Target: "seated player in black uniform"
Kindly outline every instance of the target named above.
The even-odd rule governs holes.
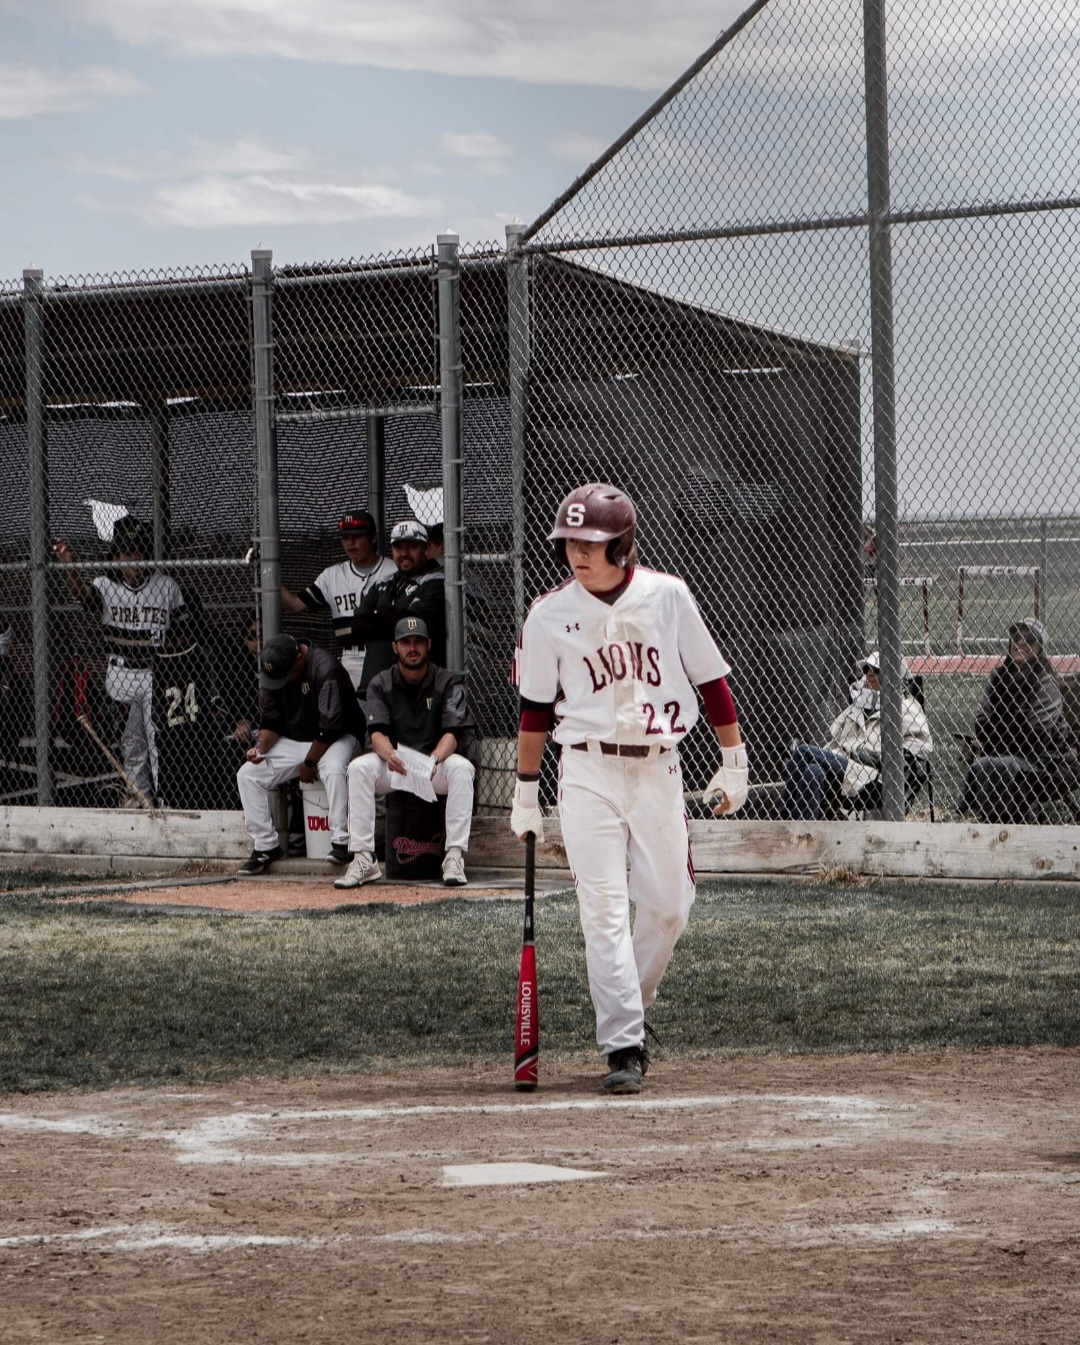
[[[350,676],[333,654],[307,640],[281,634],[268,641],[260,654],[260,721],[257,744],[249,749],[237,778],[247,828],[255,849],[239,873],[251,876],[264,873],[281,854],[270,805],[270,791],[297,776],[303,784],[320,780],[328,797],[332,864],[349,864],[347,766],[365,733],[362,716]]]

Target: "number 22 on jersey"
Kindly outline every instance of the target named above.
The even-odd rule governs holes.
[[[672,735],[686,734],[687,730],[680,717],[680,704],[676,699],[664,703],[662,715],[650,702],[643,703],[642,708],[647,717],[645,733],[651,735],[662,735],[666,733]]]

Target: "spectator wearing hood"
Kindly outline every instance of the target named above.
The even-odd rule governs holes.
[[[851,687],[852,703],[833,722],[825,748],[803,743],[794,748],[785,768],[785,787],[780,800],[781,817],[808,821],[836,815],[842,796],[855,800],[864,789],[880,780],[881,754],[880,653],[873,650],[862,663],[862,677]],[[906,688],[902,700],[903,754],[916,760],[929,758],[934,746],[926,715],[918,701]],[[906,686],[907,667],[901,664]]]
[[[1047,657],[1047,633],[1044,624],[1035,618],[1025,618],[1009,626],[1006,656],[988,678],[975,720],[971,759],[957,811],[976,815],[981,821],[998,824],[1019,824],[1029,819],[1032,808],[1080,782],[1076,747],[1064,715],[1062,691]]]

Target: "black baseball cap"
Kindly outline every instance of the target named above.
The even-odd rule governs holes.
[[[343,534],[355,534],[373,536],[377,535],[377,524],[372,514],[365,510],[354,510],[342,516],[338,524],[339,532]]]
[[[129,515],[118,520],[114,526],[111,550],[112,557],[123,555],[138,555],[145,559],[153,553],[151,530],[144,524]]]
[[[394,641],[411,636],[415,636],[431,640],[426,623],[423,619],[416,617],[405,617],[397,623],[394,634]]]
[[[293,636],[283,633],[271,638],[259,653],[260,672],[259,681],[261,687],[271,690],[278,690],[285,686],[299,653],[299,644]]]

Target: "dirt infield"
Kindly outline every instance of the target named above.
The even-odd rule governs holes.
[[[437,882],[423,883],[380,882],[345,891],[333,888],[333,877],[292,879],[269,876],[254,879],[224,878],[202,881],[111,884],[106,891],[98,884],[61,898],[59,902],[123,902],[141,906],[209,912],[264,914],[280,914],[313,910],[330,910],[349,905],[388,902],[405,905],[459,898],[469,900],[506,900],[522,895],[523,881],[520,876],[482,875],[464,887],[449,888]],[[539,881],[537,892],[566,889],[566,882]]]
[[[0,1342],[248,1342],[758,1342],[1075,1342],[1080,1336],[1080,1055],[1073,1050],[656,1061],[641,1099],[603,1099],[594,1061],[544,1066],[542,1089],[528,1096],[513,1093],[504,1070],[243,1083],[181,1092],[137,1091],[0,1098]],[[544,1164],[559,1174],[475,1165]]]

